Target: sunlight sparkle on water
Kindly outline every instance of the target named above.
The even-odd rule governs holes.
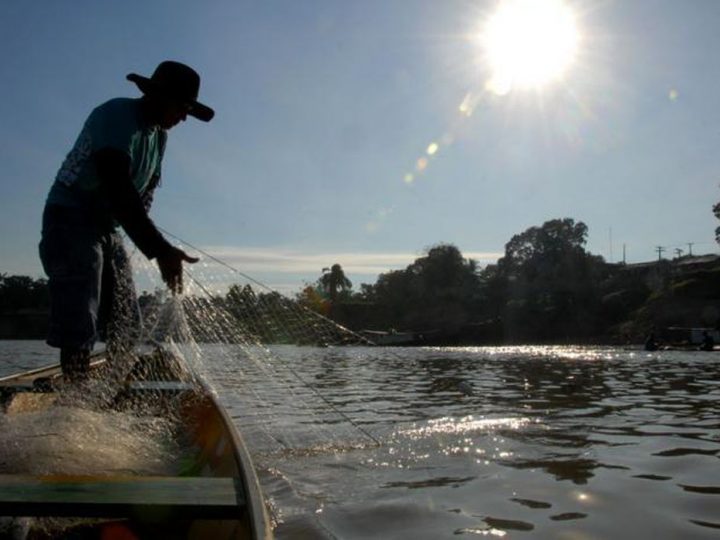
[[[591,505],[597,502],[596,497],[589,493],[580,491],[574,492],[574,494],[577,501],[586,504]]]
[[[488,529],[470,528],[459,529],[458,533],[464,533],[477,535],[484,536],[491,536],[502,537],[506,536],[507,532],[499,529],[491,528]]]
[[[431,420],[425,426],[402,431],[400,433],[408,436],[421,438],[436,434],[460,435],[483,430],[490,430],[502,428],[507,429],[519,429],[532,421],[528,418],[490,418],[476,419],[472,416],[467,416],[459,419],[447,417]]]
[[[612,360],[627,356],[633,357],[633,353],[623,351],[621,355],[618,350],[611,347],[606,348],[590,346],[564,345],[519,345],[517,346],[485,347],[468,347],[464,349],[468,352],[472,352],[492,358],[502,359],[506,358],[510,359],[520,356],[534,358],[549,358],[592,361],[597,360]]]

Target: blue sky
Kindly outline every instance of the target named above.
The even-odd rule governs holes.
[[[0,103],[0,272],[42,276],[37,251],[44,198],[59,166],[91,109],[111,97],[139,95],[124,76],[132,71],[149,76],[159,61],[173,59],[188,63],[202,74],[201,100],[215,108],[217,116],[209,125],[190,119],[171,131],[162,184],[151,215],[157,224],[273,287],[287,292],[319,277],[322,268],[340,262],[354,283],[373,282],[379,272],[404,267],[431,245],[448,241],[483,264],[495,261],[512,235],[552,218],[572,217],[590,226],[588,250],[618,262],[625,246],[628,262],[652,260],[658,245],[667,246],[666,256],[692,242],[694,253],[716,252],[712,204],[720,198],[720,31],[720,2],[713,0],[575,0],[569,3],[576,14],[581,40],[577,58],[563,79],[536,91],[518,90],[499,97],[481,92],[489,75],[470,36],[494,10],[497,2],[394,0],[356,2],[122,1],[5,1],[0,5],[2,99]],[[458,107],[468,93],[481,99],[470,117],[459,114]],[[419,173],[415,162],[426,155],[429,166]],[[428,157],[426,148],[435,141],[439,152]]]

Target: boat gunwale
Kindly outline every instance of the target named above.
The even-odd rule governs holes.
[[[242,482],[251,524],[255,538],[267,540],[272,538],[271,530],[264,498],[251,456],[244,442],[227,411],[220,403],[216,395],[203,379],[199,383],[217,411],[225,429],[231,438],[235,456],[238,463],[239,478]]]

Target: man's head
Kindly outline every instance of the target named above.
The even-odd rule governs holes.
[[[162,128],[169,129],[181,121],[185,120],[188,114],[194,117],[206,122],[212,119],[215,111],[197,101],[200,84],[200,77],[191,67],[178,62],[166,61],[159,64],[150,78],[145,77],[132,73],[127,75],[127,79],[135,83],[152,106],[155,113],[155,119]]]
[[[188,114],[190,114],[190,108],[187,103],[181,100],[156,96],[145,95],[143,99],[149,104],[150,115],[152,119],[157,125],[163,129],[168,130],[175,126],[179,123],[186,120]]]

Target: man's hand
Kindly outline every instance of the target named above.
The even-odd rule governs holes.
[[[199,259],[188,255],[183,251],[178,248],[172,246],[161,255],[157,255],[157,263],[161,273],[162,279],[173,293],[181,294],[183,292],[182,273],[182,262],[192,263],[196,263]]]

